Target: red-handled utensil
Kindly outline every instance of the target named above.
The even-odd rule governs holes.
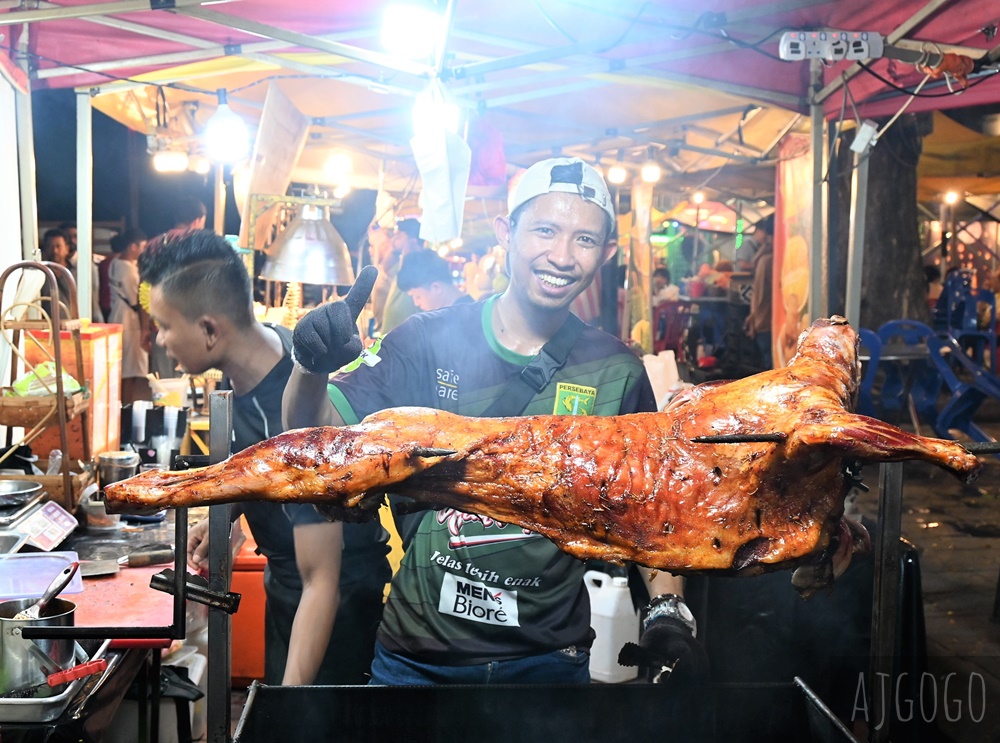
[[[88,661],[68,669],[56,672],[48,676],[45,682],[4,693],[3,698],[32,698],[42,689],[48,687],[52,688],[82,678],[105,671],[108,665],[105,659],[102,658]]]

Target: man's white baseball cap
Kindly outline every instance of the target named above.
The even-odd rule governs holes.
[[[615,208],[605,181],[597,170],[579,158],[550,158],[534,164],[521,175],[508,195],[508,213],[512,213],[519,207],[531,199],[547,193],[559,192],[576,194],[602,208],[610,218],[613,226],[616,219]]]

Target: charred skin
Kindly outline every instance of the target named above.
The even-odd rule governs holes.
[[[576,557],[623,561],[679,572],[710,570],[749,574],[833,556],[847,533],[840,523],[849,483],[844,472],[844,460],[891,461],[919,459],[937,464],[968,482],[980,471],[977,460],[957,443],[917,436],[880,421],[851,413],[860,378],[856,335],[841,317],[817,321],[799,340],[798,352],[787,367],[731,382],[702,385],[676,397],[664,412],[608,417],[542,416],[480,420],[423,408],[399,408],[378,412],[355,426],[286,432],[200,471],[177,473],[149,472],[106,488],[107,503],[114,509],[185,506],[259,499],[323,504],[322,510],[353,520],[372,516],[387,489],[434,506],[452,507],[537,531]],[[689,440],[700,435],[785,433],[782,443],[700,444]],[[435,450],[449,450],[449,456],[427,454]]]

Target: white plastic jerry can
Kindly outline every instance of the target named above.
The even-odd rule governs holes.
[[[583,577],[589,594],[591,605],[591,625],[597,635],[591,651],[590,673],[592,680],[607,683],[620,683],[637,678],[638,668],[618,665],[618,654],[627,642],[637,643],[639,638],[639,617],[633,606],[627,577],[612,577],[602,572],[588,570]]]

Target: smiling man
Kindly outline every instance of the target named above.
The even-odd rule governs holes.
[[[619,340],[576,319],[568,307],[616,250],[609,242],[616,213],[601,174],[579,159],[548,159],[529,168],[509,193],[509,214],[495,218],[495,234],[508,255],[510,283],[504,294],[412,316],[383,339],[375,362],[370,352],[355,370],[327,376],[356,357],[361,346],[353,322],[373,283],[372,269],[364,269],[347,300],[318,308],[300,321],[292,339],[297,367],[286,388],[283,408],[287,427],[351,424],[378,410],[400,406],[425,406],[470,416],[511,416],[525,414],[613,415],[655,410],[654,397],[641,363]],[[584,565],[539,535],[495,521],[447,509],[395,515],[406,553],[394,580],[379,632],[372,672],[375,684],[502,683],[585,683],[589,682],[590,608],[583,580]],[[679,593],[679,580],[661,572],[652,595]]]

